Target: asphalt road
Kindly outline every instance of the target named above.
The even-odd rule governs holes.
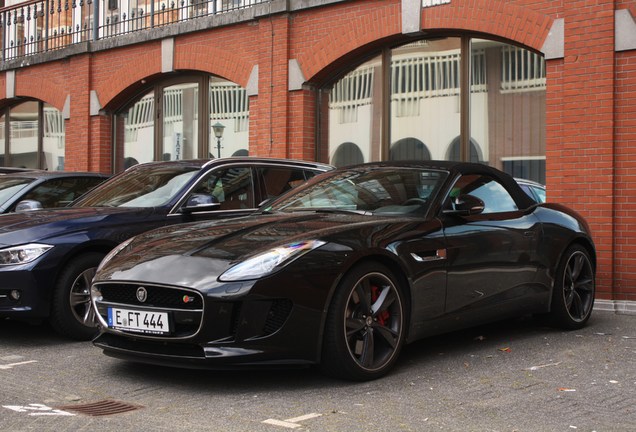
[[[132,364],[107,357],[89,343],[69,342],[59,337],[45,326],[33,326],[0,320],[0,431],[243,431],[547,431],[636,431],[636,316],[595,311],[588,327],[580,331],[564,332],[544,327],[530,319],[510,321],[421,341],[406,348],[396,368],[389,376],[373,382],[353,383],[325,378],[314,369],[228,372],[183,370]]]

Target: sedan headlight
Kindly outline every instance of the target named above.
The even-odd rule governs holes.
[[[227,282],[245,280],[257,279],[278,270],[306,253],[325,244],[325,242],[316,240],[293,243],[278,247],[272,249],[254,256],[230,268],[219,277],[220,281]]]
[[[43,244],[32,243],[29,244],[0,249],[0,265],[8,265],[25,264],[33,261],[51,249],[54,246]]]

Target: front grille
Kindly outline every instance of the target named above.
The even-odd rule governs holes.
[[[97,310],[105,322],[108,322],[108,307],[126,308],[137,310],[149,310],[166,311],[170,316],[172,332],[168,335],[163,335],[159,337],[182,338],[194,335],[200,329],[203,313],[203,297],[196,291],[180,288],[151,285],[129,284],[124,283],[96,285],[103,297],[97,303]],[[137,298],[137,291],[142,285],[147,293],[146,299],[142,302]],[[137,331],[119,330],[131,334],[140,335]],[[152,335],[146,334],[143,336],[152,337]]]
[[[163,308],[170,308],[194,310],[202,309],[203,305],[203,299],[200,294],[189,290],[175,288],[150,285],[132,284],[105,284],[99,286],[103,297],[104,301],[109,302],[122,304]],[[143,287],[147,290],[148,294],[147,299],[143,303],[138,300],[136,295],[138,288]],[[184,301],[185,296],[193,301]]]

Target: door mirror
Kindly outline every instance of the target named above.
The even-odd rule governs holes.
[[[185,213],[190,213],[198,211],[209,211],[216,210],[220,208],[220,204],[217,198],[212,195],[203,193],[193,193],[188,199],[185,205],[181,210]]]
[[[21,212],[37,210],[43,209],[43,205],[39,201],[35,200],[24,200],[17,203],[15,210],[17,212]]]
[[[451,199],[451,209],[444,210],[444,214],[452,214],[462,216],[466,216],[479,214],[483,212],[485,208],[485,204],[481,199],[474,196],[465,194],[466,195],[460,195],[456,197]]]

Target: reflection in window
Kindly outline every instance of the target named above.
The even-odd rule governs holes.
[[[458,137],[453,140],[453,141],[449,148],[447,156],[447,160],[454,161],[461,161],[460,144],[460,138]],[[470,146],[470,161],[475,163],[483,161],[482,153],[478,145],[471,139]]]
[[[471,43],[471,51],[476,52],[484,52],[487,63],[488,92],[472,92],[470,103],[470,121],[471,141],[479,142],[483,151],[483,161],[490,165],[503,170],[517,177],[529,179],[540,182],[545,182],[545,146],[546,138],[545,123],[546,107],[545,62],[542,56],[522,48],[503,43],[479,39],[474,39]]]
[[[209,110],[210,117],[209,124],[213,125],[219,123],[223,125],[223,136],[219,139],[215,136],[212,126],[209,127],[209,155],[215,157],[237,156],[242,155],[247,156],[249,152],[249,99],[245,88],[241,87],[234,83],[215,77],[210,77],[209,92],[210,105]]]
[[[501,88],[502,92],[507,91],[523,90],[532,89],[545,90],[546,82],[546,75],[545,62],[544,58],[540,55],[522,48],[504,44],[501,48]]]
[[[322,129],[328,133],[328,161],[337,166],[370,161],[380,159],[380,147],[382,127],[381,115],[383,103],[381,87],[382,81],[382,58],[378,56],[364,63],[340,79],[329,89],[325,89],[328,97],[323,98],[323,102],[328,104],[328,113],[322,120]]]
[[[39,103],[35,101],[29,101],[14,107],[10,110],[9,119],[9,149],[11,160],[11,165],[16,167],[39,168],[38,157],[38,115]]]
[[[249,154],[249,100],[246,90],[236,84],[221,78],[210,76],[191,76],[158,83],[140,98],[116,113],[114,119],[115,171],[120,171],[138,163],[153,161],[222,157]],[[214,134],[212,126],[221,123],[223,135],[217,138]]]
[[[354,161],[353,147],[346,148],[342,143],[355,143],[364,162],[388,159],[442,159],[459,160],[470,155],[470,161],[485,163],[500,169],[521,171],[532,180],[543,182],[545,174],[540,161],[545,158],[545,59],[540,55],[519,47],[491,40],[451,37],[432,40],[420,40],[390,49],[358,66],[333,83],[328,83],[319,93],[319,159],[339,166]],[[461,79],[462,71],[470,71],[469,79]]]
[[[514,200],[503,186],[491,177],[482,175],[463,175],[455,184],[450,195],[453,198],[463,195],[471,195],[478,198],[483,201],[484,207],[483,214],[516,211],[518,208]]]
[[[508,173],[517,178],[529,179],[545,184],[546,172],[545,157],[541,157],[537,158],[503,158],[503,170]]]
[[[154,157],[154,150],[153,146],[148,144],[153,143],[154,131],[154,118],[155,114],[154,91],[144,95],[125,112],[118,116],[123,122],[124,133],[123,152],[122,156],[123,160],[124,169],[137,164],[152,161]]]
[[[391,88],[390,125],[392,146],[389,155],[390,159],[412,159],[416,160],[445,159],[449,143],[460,134],[460,112],[459,107],[460,81],[461,41],[458,37],[431,41],[424,40],[407,44],[391,50]]]
[[[0,165],[15,167],[54,170],[64,170],[65,131],[62,113],[55,108],[45,103],[37,101],[28,101],[7,108],[1,111],[2,115],[0,119],[0,138],[2,142],[0,154]]]
[[[163,105],[162,117],[163,121],[163,134],[161,160],[167,161],[174,160],[190,159],[199,157],[197,148],[198,138],[198,83],[183,83],[164,88],[162,97]]]
[[[431,156],[430,152],[424,143],[414,138],[405,138],[392,145],[390,152],[390,160],[430,160]]]
[[[335,151],[331,161],[332,165],[337,167],[355,164],[359,164],[364,162],[364,157],[359,147],[353,143],[348,142],[340,145]]]
[[[42,147],[45,161],[44,165],[46,169],[56,170],[60,171],[64,170],[65,152],[65,131],[64,120],[61,112],[48,104],[44,104],[42,113],[43,135]]]

